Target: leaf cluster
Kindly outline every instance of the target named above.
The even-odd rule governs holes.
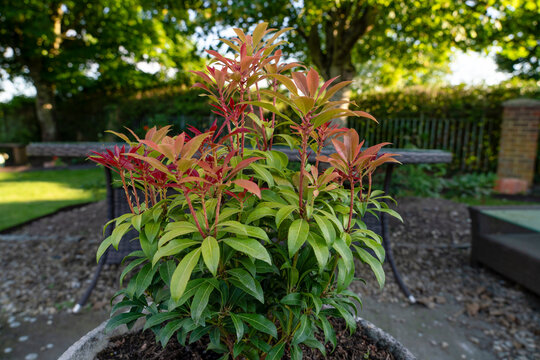
[[[223,358],[281,359],[286,351],[295,359],[302,359],[301,344],[324,351],[326,342],[336,345],[335,333],[329,321],[331,317],[342,317],[351,331],[355,329],[359,296],[347,289],[355,277],[355,258],[369,265],[381,287],[384,282],[383,264],[385,253],[381,237],[368,229],[362,221],[364,215],[385,213],[400,218],[386,203],[389,197],[371,187],[371,175],[379,165],[396,160],[391,155],[377,156],[384,143],[364,150],[355,131],[332,126],[331,121],[345,114],[374,119],[368,113],[339,108],[342,102],[331,100],[332,95],[347,84],[327,81],[321,85],[319,75],[313,68],[306,72],[292,71],[299,64],[283,64],[275,42],[283,31],[275,32],[262,22],[250,36],[236,29],[237,38],[223,41],[235,51],[233,58],[210,52],[215,61],[202,72],[194,72],[202,79],[195,86],[203,89],[213,103],[214,112],[224,121],[203,132],[193,128],[191,134],[168,135],[169,127],[150,129],[143,138],[115,133],[130,146],[94,154],[91,159],[118,172],[132,211],[108,223],[115,228],[97,249],[98,260],[110,246],[117,248],[122,237],[131,229],[136,229],[141,249],[128,256],[120,281],[130,278],[126,286],[116,294],[122,299],[114,306],[109,328],[122,324],[132,324],[142,316],[163,346],[175,335],[182,345],[209,336],[210,350],[223,354]],[[298,151],[300,170],[290,170],[288,156],[273,146],[281,142]],[[282,114],[278,108],[280,102],[292,107],[294,118]],[[336,153],[326,157],[321,154],[327,142],[332,142]],[[291,135],[279,134],[275,129],[288,125]],[[323,333],[325,341],[321,342],[314,335]],[[285,86],[287,95],[276,90]],[[315,163],[309,161],[310,155],[316,158]]]

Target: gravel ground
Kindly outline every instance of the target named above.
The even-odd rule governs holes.
[[[461,310],[449,316],[449,320],[456,323],[457,327],[471,327],[483,322],[483,339],[471,338],[472,342],[492,352],[502,359],[540,359],[540,298],[485,268],[473,268],[469,266],[470,223],[466,206],[442,199],[405,198],[400,201],[398,209],[406,223],[392,222],[391,229],[393,252],[397,264],[412,292],[422,304],[436,311],[446,304],[458,304]],[[105,221],[106,206],[104,201],[59,213],[33,222],[9,233],[0,235],[0,271],[2,278],[0,285],[0,315],[26,315],[53,314],[60,311],[68,311],[87,286],[95,269],[95,252],[101,238],[101,229]],[[354,289],[381,302],[405,303],[405,299],[393,279],[390,268],[386,264],[387,282],[383,290],[379,290],[373,277],[364,267],[367,285],[358,282],[353,285]],[[108,300],[115,291],[120,270],[116,265],[106,265],[91,298],[92,308],[97,309],[108,308]]]
[[[82,294],[88,285],[96,267],[95,253],[101,239],[102,227],[106,220],[106,203],[102,201],[54,214],[32,222],[8,233],[0,234],[0,271],[2,275],[0,286],[0,313],[26,315],[53,314],[57,312],[70,309]],[[113,295],[119,273],[117,265],[106,265],[91,298],[94,308],[98,309],[108,305],[108,300]]]
[[[406,198],[399,201],[397,209],[404,219],[404,223],[392,220],[390,224],[392,249],[396,264],[410,290],[423,305],[436,310],[447,303],[459,304],[461,310],[449,317],[450,321],[465,327],[473,327],[481,321],[486,323],[487,327],[482,329],[486,339],[470,338],[473,343],[481,342],[483,347],[504,359],[540,359],[540,297],[495,273],[485,268],[474,268],[469,265],[471,235],[469,214],[466,205],[443,199],[421,198]],[[369,274],[369,269],[361,267],[366,271],[356,275],[367,279],[367,284],[355,283],[357,292],[373,297],[382,302],[404,302],[405,298],[393,278],[390,266],[386,262],[385,267],[387,281],[383,290],[379,290],[374,277]]]

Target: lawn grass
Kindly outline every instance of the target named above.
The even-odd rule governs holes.
[[[90,169],[60,170],[48,170],[21,172],[0,172],[0,231],[42,216],[52,213],[64,207],[84,203],[97,201],[106,198],[105,182],[103,170],[99,168]]]

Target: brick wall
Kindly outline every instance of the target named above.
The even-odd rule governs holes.
[[[513,194],[527,192],[530,188],[533,182],[534,173],[538,142],[538,135],[540,124],[540,101],[529,99],[514,99],[503,103],[504,109],[498,161],[497,180],[495,190],[502,193],[509,194]]]

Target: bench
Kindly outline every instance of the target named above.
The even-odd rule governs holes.
[[[470,260],[472,266],[484,265],[540,295],[540,206],[478,206],[469,208],[472,224],[472,243]]]
[[[117,143],[31,143],[28,147],[28,155],[34,156],[88,157],[92,151],[102,152],[106,149],[112,149],[115,145],[120,146],[124,145]],[[407,149],[385,148],[378,153],[391,153],[399,155],[398,160],[403,164],[423,164],[450,163],[453,155],[448,151],[425,149]],[[392,255],[387,217],[385,213],[381,213],[380,220],[373,217],[365,219],[368,226],[382,236],[387,258],[390,265],[396,281],[403,292],[411,303],[416,303],[415,299],[402,279]],[[93,279],[89,287],[74,309],[76,313],[86,302],[96,282],[104,263],[120,263],[125,256],[138,248],[138,241],[129,242],[128,240],[134,238],[137,234],[133,231],[124,236],[120,244],[118,251],[114,250],[108,251],[101,259]],[[125,195],[122,190],[113,188],[110,169],[105,169],[107,188],[108,219],[112,219],[130,211],[125,200]],[[387,163],[384,184],[384,191],[389,194],[393,171],[396,163]],[[298,161],[298,152],[284,147],[274,147],[274,149],[284,152],[288,157],[290,161]],[[335,151],[330,148],[325,148],[322,155],[329,155]],[[106,236],[110,234],[113,227],[109,225]],[[312,154],[309,161],[314,161],[316,157]]]

